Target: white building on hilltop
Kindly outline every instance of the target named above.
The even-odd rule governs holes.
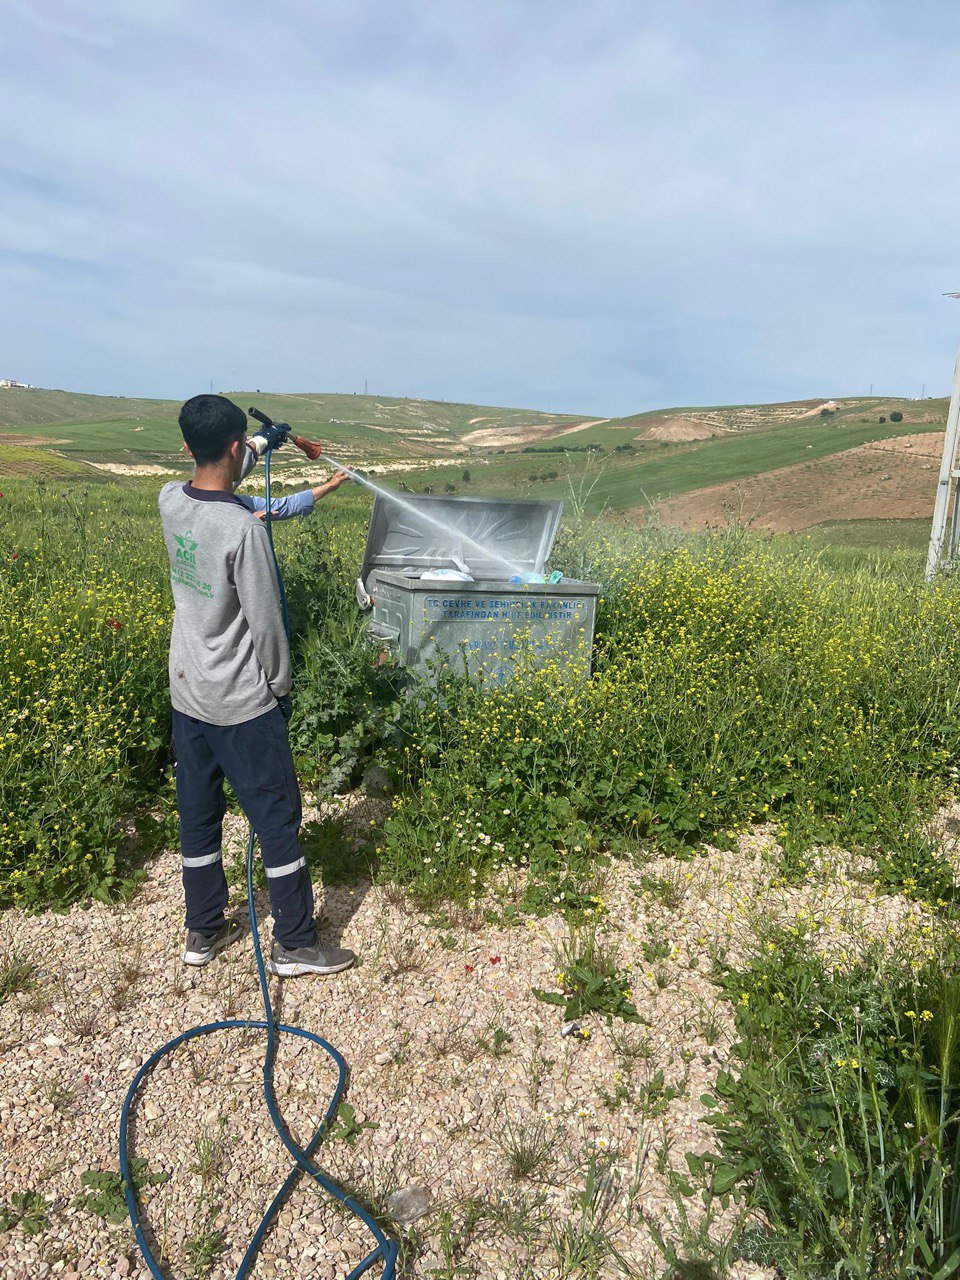
[[[0,389],[9,389],[13,388],[24,389],[33,389],[31,384],[24,383],[11,379],[0,379]]]

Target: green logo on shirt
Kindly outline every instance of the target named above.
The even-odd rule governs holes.
[[[196,570],[196,560],[195,553],[199,544],[193,538],[192,530],[183,534],[173,534],[177,547],[171,567],[171,577],[174,584],[189,588],[199,596],[209,599],[213,596],[212,584],[202,581]]]
[[[192,530],[182,535],[173,535],[179,547],[175,554],[175,563],[189,567],[195,567],[196,562],[194,553],[198,545],[193,539]]]

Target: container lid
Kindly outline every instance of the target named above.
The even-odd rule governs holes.
[[[505,579],[517,572],[542,572],[554,541],[562,510],[562,502],[525,499],[509,499],[411,494],[388,498],[378,493],[375,497],[368,532],[361,577],[364,581],[374,567],[399,571],[410,565],[424,569],[467,567],[475,577]]]

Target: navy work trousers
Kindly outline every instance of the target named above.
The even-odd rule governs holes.
[[[222,864],[222,822],[226,807],[222,782],[228,780],[259,840],[273,914],[275,940],[288,949],[314,945],[316,937],[312,886],[298,838],[303,810],[286,725],[278,707],[249,721],[231,726],[216,726],[173,710],[173,734],[176,757],[176,782],[183,880],[186,903],[185,927],[212,936],[223,924],[228,891]]]

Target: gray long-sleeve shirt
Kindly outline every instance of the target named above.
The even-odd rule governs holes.
[[[169,670],[172,706],[180,712],[216,725],[233,725],[248,721],[275,707],[277,697],[287,693],[292,685],[289,646],[283,625],[278,584],[266,529],[238,498],[225,492],[198,490],[177,480],[164,486],[159,497],[164,537],[170,560],[175,612],[171,638]]]

